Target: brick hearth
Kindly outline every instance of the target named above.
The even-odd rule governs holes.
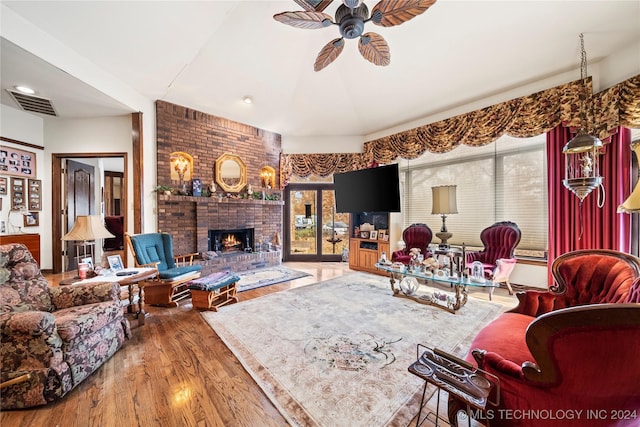
[[[196,262],[202,266],[202,275],[204,276],[218,271],[227,270],[231,270],[235,272],[239,272],[280,265],[282,258],[282,253],[279,251],[250,253],[235,253],[223,255],[209,260],[197,260]]]

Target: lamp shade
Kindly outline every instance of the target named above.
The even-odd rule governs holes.
[[[627,199],[620,205],[618,206],[617,211],[627,213],[640,213],[640,180],[638,180],[634,189]],[[640,162],[640,142],[636,142],[630,146],[634,151],[637,158]]]
[[[457,214],[456,189],[456,185],[448,185],[446,186],[440,186],[432,187],[432,214]]]
[[[102,217],[99,215],[88,215],[86,216],[77,216],[76,221],[72,229],[62,237],[62,240],[67,241],[85,241],[116,237],[106,229]]]

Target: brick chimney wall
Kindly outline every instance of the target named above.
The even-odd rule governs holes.
[[[261,190],[260,170],[264,166],[272,166],[276,171],[276,189],[279,188],[279,156],[281,152],[281,136],[274,133],[163,101],[156,101],[157,151],[157,183],[179,187],[179,182],[171,180],[170,153],[177,151],[185,152],[193,157],[193,177],[202,179],[204,189],[213,180],[215,160],[224,153],[231,153],[240,157],[246,165],[247,181],[256,192]],[[283,201],[225,199],[184,196],[158,196],[158,230],[172,234],[174,242],[174,253],[179,254],[207,251],[208,247],[208,229],[255,228],[256,239],[262,236],[272,238],[276,231],[282,236]]]

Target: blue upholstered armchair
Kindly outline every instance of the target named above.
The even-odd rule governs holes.
[[[200,276],[201,265],[193,265],[193,259],[198,254],[194,253],[183,255],[174,255],[172,236],[165,233],[147,233],[135,235],[125,234],[125,239],[133,253],[136,267],[149,267],[157,269],[157,279],[143,283],[144,288],[145,302],[152,305],[175,306],[178,299],[189,296],[187,288],[179,289],[182,285]]]

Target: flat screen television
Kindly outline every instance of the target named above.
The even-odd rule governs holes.
[[[400,212],[399,170],[397,164],[389,165],[354,171],[334,174],[334,184],[336,204],[336,212],[343,213],[370,212]]]

